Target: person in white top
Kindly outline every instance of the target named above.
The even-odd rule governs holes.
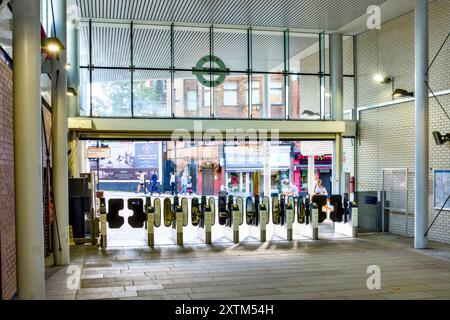
[[[171,171],[170,176],[170,181],[171,191],[172,195],[176,195],[177,194],[176,187],[176,177],[173,171],[172,173]]]
[[[146,185],[145,173],[143,171],[139,171],[138,176],[139,182],[138,187],[136,193],[139,193],[141,188],[141,186],[144,190],[145,194],[149,192],[148,191]]]
[[[322,180],[319,179],[317,182],[317,184],[314,189],[314,194],[319,195],[328,195],[328,193],[326,189],[322,184]]]

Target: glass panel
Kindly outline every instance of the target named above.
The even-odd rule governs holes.
[[[222,59],[225,64],[227,68],[233,71],[240,71],[244,72],[248,69],[247,54],[247,30],[214,29],[214,55]]]
[[[171,83],[170,78],[170,71],[140,70],[134,72],[134,78],[133,91],[134,95],[133,100],[134,107],[133,112],[136,117],[170,117],[170,87]]]
[[[328,120],[331,118],[331,95],[330,82],[330,78],[331,77],[327,76],[325,78],[325,119]]]
[[[92,95],[92,112],[94,117],[131,117],[131,80],[130,71],[126,70],[96,69],[93,72]]]
[[[344,88],[343,92],[344,96],[344,120],[352,120],[352,116],[353,116],[352,112],[354,108],[354,78],[348,77],[344,77]]]
[[[86,117],[90,116],[90,88],[89,69],[82,68],[84,69],[80,69],[80,116],[84,116]]]
[[[175,117],[205,118],[210,118],[210,107],[211,103],[210,98],[209,88],[203,86],[191,72],[175,72],[174,89],[174,94],[175,98],[174,105],[174,113]],[[196,105],[194,105],[194,91],[196,94]]]
[[[41,74],[40,80],[41,88],[41,97],[43,97],[50,106],[52,105],[52,101],[51,84],[51,80],[48,74]]]
[[[133,28],[133,62],[136,67],[155,68],[170,68],[171,62],[171,58],[170,27],[163,27],[151,26],[153,27],[134,25]]]
[[[353,57],[354,59],[353,52],[353,37],[351,36],[347,36],[343,37],[343,71],[344,75],[353,75],[354,73],[354,66],[353,61],[354,63]]]
[[[88,66],[90,62],[89,59],[89,25],[87,24],[82,24],[80,25],[79,38],[79,44],[80,48],[79,53],[79,59],[80,66]]]
[[[248,111],[247,107],[248,103],[246,100],[247,97],[246,92],[246,85],[248,81],[248,76],[245,74],[232,74],[226,77],[225,82],[214,89],[214,107],[215,111],[214,113],[216,118],[239,118],[244,119],[248,118]]]
[[[320,70],[318,49],[319,47],[319,34],[311,34],[297,33],[289,32],[289,44],[290,72],[314,73],[318,73]]]
[[[290,76],[291,96],[291,102],[290,119],[320,120],[320,78],[317,76],[307,76],[293,75]]]
[[[12,24],[8,23],[12,18],[12,14],[8,6],[5,5],[0,11],[0,22],[2,22],[0,25],[0,45],[6,52],[9,56],[11,58],[13,57],[12,46]]]
[[[190,69],[194,68],[199,60],[203,57],[210,54],[210,49],[209,28],[185,28],[175,27],[174,32],[174,50],[175,68],[180,69]]]
[[[280,72],[284,71],[284,34],[280,32],[253,31],[252,36],[253,60],[253,70],[264,72]]]
[[[252,78],[254,83],[259,83],[260,87],[259,94],[260,104],[256,104],[253,100],[252,114],[252,118],[259,119],[285,119],[285,93],[284,74],[254,74]],[[253,89],[253,94],[255,94],[255,89]]]
[[[130,24],[118,24],[118,23],[106,25],[92,23],[92,42],[93,46],[92,51],[93,66],[118,67],[129,67],[131,63],[130,28]]]

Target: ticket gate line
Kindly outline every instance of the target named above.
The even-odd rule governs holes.
[[[270,209],[269,198],[263,196],[261,203],[259,196],[247,198],[245,207],[242,197],[236,197],[235,202],[232,196],[219,196],[219,209],[218,214],[219,224],[223,226],[224,235],[237,245],[241,240],[241,228],[244,223],[244,206],[245,208],[245,223],[253,233],[249,232],[249,236],[255,238],[261,242],[267,242],[267,228],[271,211],[274,231],[286,241],[293,241],[293,225],[311,225],[312,240],[319,240],[319,226],[326,218],[326,213],[323,209],[323,197],[314,197],[310,200],[302,197],[295,198],[291,196],[287,198],[282,195],[272,197],[272,211]],[[152,248],[156,245],[155,230],[161,227],[171,228],[172,239],[179,246],[184,246],[184,228],[188,226],[189,208],[188,198],[179,199],[176,195],[171,203],[171,198],[165,198],[163,208],[159,197],[152,200],[149,196],[145,198],[145,207],[143,198],[133,198],[127,199],[127,207],[133,214],[127,218],[128,225],[135,229],[147,228],[147,245]],[[216,203],[214,197],[207,198],[202,196],[200,204],[195,196],[191,202],[191,225],[197,227],[198,238],[206,244],[213,244],[212,236],[216,213]],[[106,198],[99,198],[100,247],[106,249],[108,242],[107,235],[108,229],[120,229],[125,222],[123,217],[119,213],[124,207],[124,199],[109,199],[107,211],[106,206]],[[351,237],[358,237],[358,205],[354,202],[350,202],[338,195],[334,195],[330,197],[334,209],[330,214],[330,218],[334,224],[351,227]],[[162,212],[164,217],[164,226],[161,226]]]

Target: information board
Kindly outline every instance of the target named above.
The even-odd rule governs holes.
[[[434,209],[441,209],[442,206],[447,199],[450,194],[450,169],[444,169],[440,170],[434,170]],[[450,210],[450,199],[445,206],[443,210]]]

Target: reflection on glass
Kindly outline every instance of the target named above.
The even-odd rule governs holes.
[[[210,116],[211,97],[209,88],[202,85],[192,73],[193,72],[176,72],[174,82],[174,103],[173,112],[175,117],[205,118]]]
[[[115,70],[93,70],[92,97],[92,115],[95,117],[131,117],[131,80],[129,71]]]
[[[290,82],[291,108],[289,116],[290,119],[295,119],[316,120],[320,119],[320,84],[319,77],[317,76],[292,75],[290,78]]]
[[[216,118],[247,118],[248,116],[247,88],[248,76],[245,74],[232,74],[227,76],[225,81],[221,85],[214,87],[214,113]]]
[[[258,190],[266,195],[283,193],[287,195],[305,195],[313,192],[317,180],[321,180],[328,193],[332,194],[332,159],[333,141],[287,141],[271,145],[268,153],[264,152],[260,145],[247,142],[225,143],[221,141],[208,142],[202,141],[135,141],[98,141],[98,145],[110,148],[111,157],[100,160],[97,167],[97,161],[91,161],[91,170],[99,172],[101,189],[107,191],[129,191],[134,193],[139,182],[137,177],[140,170],[147,174],[147,182],[151,183],[150,177],[156,172],[159,192],[171,194],[170,171],[176,174],[176,190],[181,193],[183,181],[190,181],[194,196],[205,195],[218,195],[221,189],[233,195],[249,196],[253,194],[256,181],[255,174],[260,173]],[[354,175],[354,139],[344,139],[344,156],[343,171]],[[97,141],[91,141],[87,146],[97,146]],[[264,176],[267,171],[268,177]]]
[[[168,72],[148,71],[137,71],[134,73],[133,94],[134,116],[141,117],[166,117],[170,115],[169,109],[170,105],[170,75]]]

